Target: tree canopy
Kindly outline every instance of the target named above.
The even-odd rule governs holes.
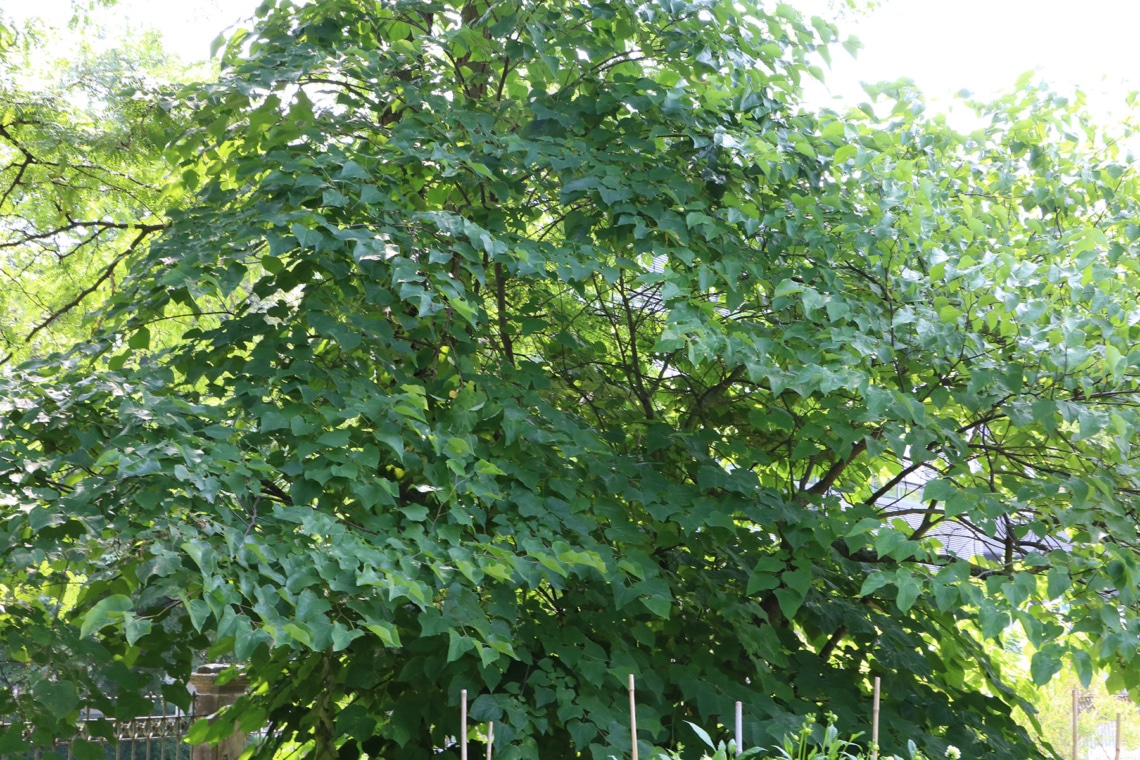
[[[459,690],[473,694],[472,720],[494,720],[498,758],[606,757],[629,750],[624,679],[637,675],[642,749],[697,744],[685,720],[712,730],[743,700],[749,744],[769,745],[823,707],[848,731],[866,730],[872,677],[883,678],[883,751],[900,753],[910,739],[932,756],[955,744],[968,756],[1024,758],[1041,752],[1011,715],[1024,701],[997,653],[1014,625],[1030,647],[1032,680],[1045,684],[1070,658],[1084,682],[1103,669],[1112,688],[1140,689],[1136,464],[1138,185],[1126,148],[1132,130],[1093,127],[1080,103],[1027,80],[1002,101],[976,105],[979,128],[957,132],[903,82],[871,88],[874,103],[845,115],[802,108],[798,89],[840,42],[835,26],[781,4],[680,0],[267,1],[253,26],[227,40],[220,79],[172,95],[189,120],[168,142],[165,230],[122,252],[126,276],[73,350],[6,370],[0,381],[0,631],[6,671],[19,665],[23,689],[0,694],[0,713],[20,716],[0,745],[14,748],[26,726],[41,743],[66,730],[86,705],[118,718],[145,712],[149,688],[182,702],[194,657],[225,658],[254,681],[249,697],[195,738],[264,729],[263,753],[297,742],[310,757],[450,758]]]

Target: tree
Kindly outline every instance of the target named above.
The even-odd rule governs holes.
[[[296,742],[313,758],[453,756],[457,694],[471,691],[473,721],[495,720],[497,757],[605,757],[629,749],[623,683],[637,675],[641,737],[647,745],[695,745],[684,720],[713,729],[745,701],[750,743],[769,744],[823,706],[848,730],[866,728],[871,676],[884,679],[884,751],[899,751],[911,739],[932,757],[954,744],[967,756],[1030,757],[1041,752],[1011,715],[1020,699],[994,651],[1013,622],[1033,646],[1032,679],[1047,683],[1068,656],[1085,682],[1104,668],[1112,688],[1137,689],[1135,402],[1136,179],[1119,135],[1090,126],[1080,106],[1028,81],[1001,102],[976,106],[986,126],[966,135],[925,114],[920,96],[902,82],[872,90],[884,103],[844,115],[798,108],[798,84],[838,40],[834,27],[783,6],[705,2],[326,2],[264,4],[255,28],[229,39],[221,80],[188,93],[194,123],[167,150],[193,203],[174,213],[100,316],[105,329],[55,364],[29,364],[3,378],[4,605],[0,626],[9,658],[39,665],[39,683],[0,704],[49,736],[88,704],[120,718],[141,710],[137,695],[156,682],[178,699],[196,651],[227,658],[255,681],[251,695],[195,738],[265,729],[267,752]],[[951,553],[962,534],[995,551]]]
[[[186,67],[164,53],[154,33],[100,51],[71,31],[47,27],[34,19],[21,26],[0,17],[0,58],[6,63],[0,82],[0,275],[5,285],[0,291],[0,364],[69,347],[84,333],[83,319],[114,287],[124,261],[166,227],[165,210],[179,198],[165,182],[169,167],[161,156],[168,131],[179,126],[180,112],[166,110],[173,102],[162,95],[165,88],[203,73],[202,68]],[[65,63],[53,61],[62,45],[68,45]],[[87,30],[94,34],[100,28],[89,19]]]

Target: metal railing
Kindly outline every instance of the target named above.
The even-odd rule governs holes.
[[[184,741],[194,716],[183,714],[172,714],[140,717],[126,721],[103,719],[113,727],[115,741],[111,742],[101,737],[91,735],[85,725],[81,727],[79,738],[102,745],[104,760],[191,760],[193,748]],[[1,760],[77,760],[74,750],[74,740],[66,740],[58,743],[50,749],[39,747],[20,753],[0,755]]]

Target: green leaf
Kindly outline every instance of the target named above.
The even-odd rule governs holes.
[[[151,632],[152,628],[152,623],[149,619],[137,617],[129,612],[123,612],[124,633],[129,645],[133,646],[141,638]]]
[[[923,488],[923,499],[926,501],[939,501],[944,502],[958,495],[959,491],[958,487],[951,481],[942,479],[936,479],[927,482]]]
[[[81,638],[87,638],[108,626],[116,624],[123,620],[123,615],[133,609],[133,603],[129,596],[118,594],[114,594],[100,600],[83,616],[80,634]]]
[[[151,335],[149,330],[146,326],[138,328],[128,339],[128,346],[133,349],[140,349],[144,350],[150,347]]]
[[[932,587],[935,595],[935,603],[939,610],[944,611],[949,611],[954,609],[960,602],[960,597],[958,588],[954,585],[935,582]]]
[[[802,605],[805,598],[803,594],[796,590],[780,588],[773,592],[776,597],[781,612],[785,618],[790,619],[794,618]]]
[[[642,596],[641,601],[650,612],[663,619],[669,619],[672,607],[672,600],[667,596],[661,595]]]
[[[878,571],[868,575],[864,579],[859,592],[860,597],[867,596],[885,586],[892,584],[894,580],[890,575],[884,572]]]
[[[401,507],[400,510],[409,520],[416,522],[421,522],[427,519],[430,513],[428,509],[421,505],[410,505],[405,507]]]
[[[468,713],[469,719],[480,722],[499,721],[503,718],[503,710],[492,695],[486,694],[481,694],[471,704]]]
[[[36,683],[32,690],[34,697],[57,716],[63,717],[72,712],[79,705],[79,698],[75,685],[68,681],[50,681],[44,680]]]
[[[1072,654],[1074,666],[1077,672],[1079,680],[1083,688],[1089,688],[1092,681],[1093,673],[1093,667],[1092,660],[1088,653],[1082,650],[1077,650]]]
[[[1063,568],[1050,568],[1047,574],[1047,595],[1049,599],[1055,599],[1059,598],[1069,590],[1071,583],[1069,573]]]
[[[1048,650],[1041,650],[1034,653],[1030,662],[1030,671],[1033,682],[1038,685],[1045,685],[1062,669],[1062,661]]]
[[[77,738],[72,741],[71,746],[72,753],[76,760],[104,760],[105,756],[104,746],[98,742]]]
[[[404,442],[401,434],[380,430],[376,430],[373,434],[377,441],[384,444],[397,455],[397,460],[403,463],[404,449]]]
[[[4,729],[0,729],[0,754],[12,754],[24,752],[29,745],[23,738],[25,726],[22,722],[15,721]]]
[[[381,642],[385,647],[394,648],[398,648],[402,646],[400,636],[398,631],[394,625],[385,621],[380,621],[375,623],[366,623],[363,627],[378,637]]]
[[[219,51],[225,46],[227,38],[227,34],[223,33],[215,37],[212,41],[209,48],[209,56],[211,59],[216,57]]]
[[[712,740],[710,735],[702,728],[693,722],[685,720],[686,722],[702,742],[709,747],[715,750],[716,746]]]
[[[446,661],[450,663],[459,659],[463,654],[474,649],[474,643],[472,639],[459,633],[453,629],[449,631],[449,642]]]
[[[896,572],[896,576],[894,581],[897,589],[896,602],[900,610],[907,612],[913,607],[917,598],[921,591],[921,585],[918,579],[909,571],[905,569],[901,569]]]
[[[958,318],[964,315],[962,311],[950,305],[945,305],[939,311],[939,317],[942,322],[953,324],[957,322]]]
[[[995,638],[1001,634],[1010,624],[1010,619],[1008,614],[995,609],[991,603],[982,606],[980,610],[980,620],[983,638]]]
[[[372,176],[362,165],[354,161],[350,160],[345,162],[342,169],[337,176],[340,179],[355,179],[370,180]]]
[[[776,588],[780,585],[780,579],[775,573],[754,572],[749,575],[746,591],[746,595],[750,597],[761,591],[764,591]]]
[[[846,535],[849,539],[879,529],[882,525],[882,520],[870,517],[861,519],[852,527],[848,531]]]

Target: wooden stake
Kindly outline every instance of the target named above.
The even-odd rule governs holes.
[[[492,760],[492,752],[494,736],[493,726],[494,727],[493,721],[488,723],[487,747],[486,760]]]
[[[1072,749],[1071,760],[1077,760],[1078,756],[1078,740],[1079,736],[1078,721],[1078,691],[1075,687],[1072,691],[1072,708],[1071,721]]]
[[[735,739],[736,745],[735,754],[738,756],[742,754],[742,702],[738,700],[735,704]]]
[[[1121,728],[1121,715],[1118,711],[1116,715],[1115,748],[1115,760],[1121,760],[1122,745]]]
[[[460,719],[461,725],[461,731],[460,748],[461,760],[467,760],[468,756],[467,711],[467,689],[462,689],[461,694]]]
[[[628,686],[630,710],[631,731],[632,745],[632,760],[638,760],[638,752],[637,731],[634,675],[631,673],[629,676]]]
[[[881,684],[880,677],[876,676],[874,679],[873,700],[872,733],[872,760],[878,760],[879,732],[880,708]]]

